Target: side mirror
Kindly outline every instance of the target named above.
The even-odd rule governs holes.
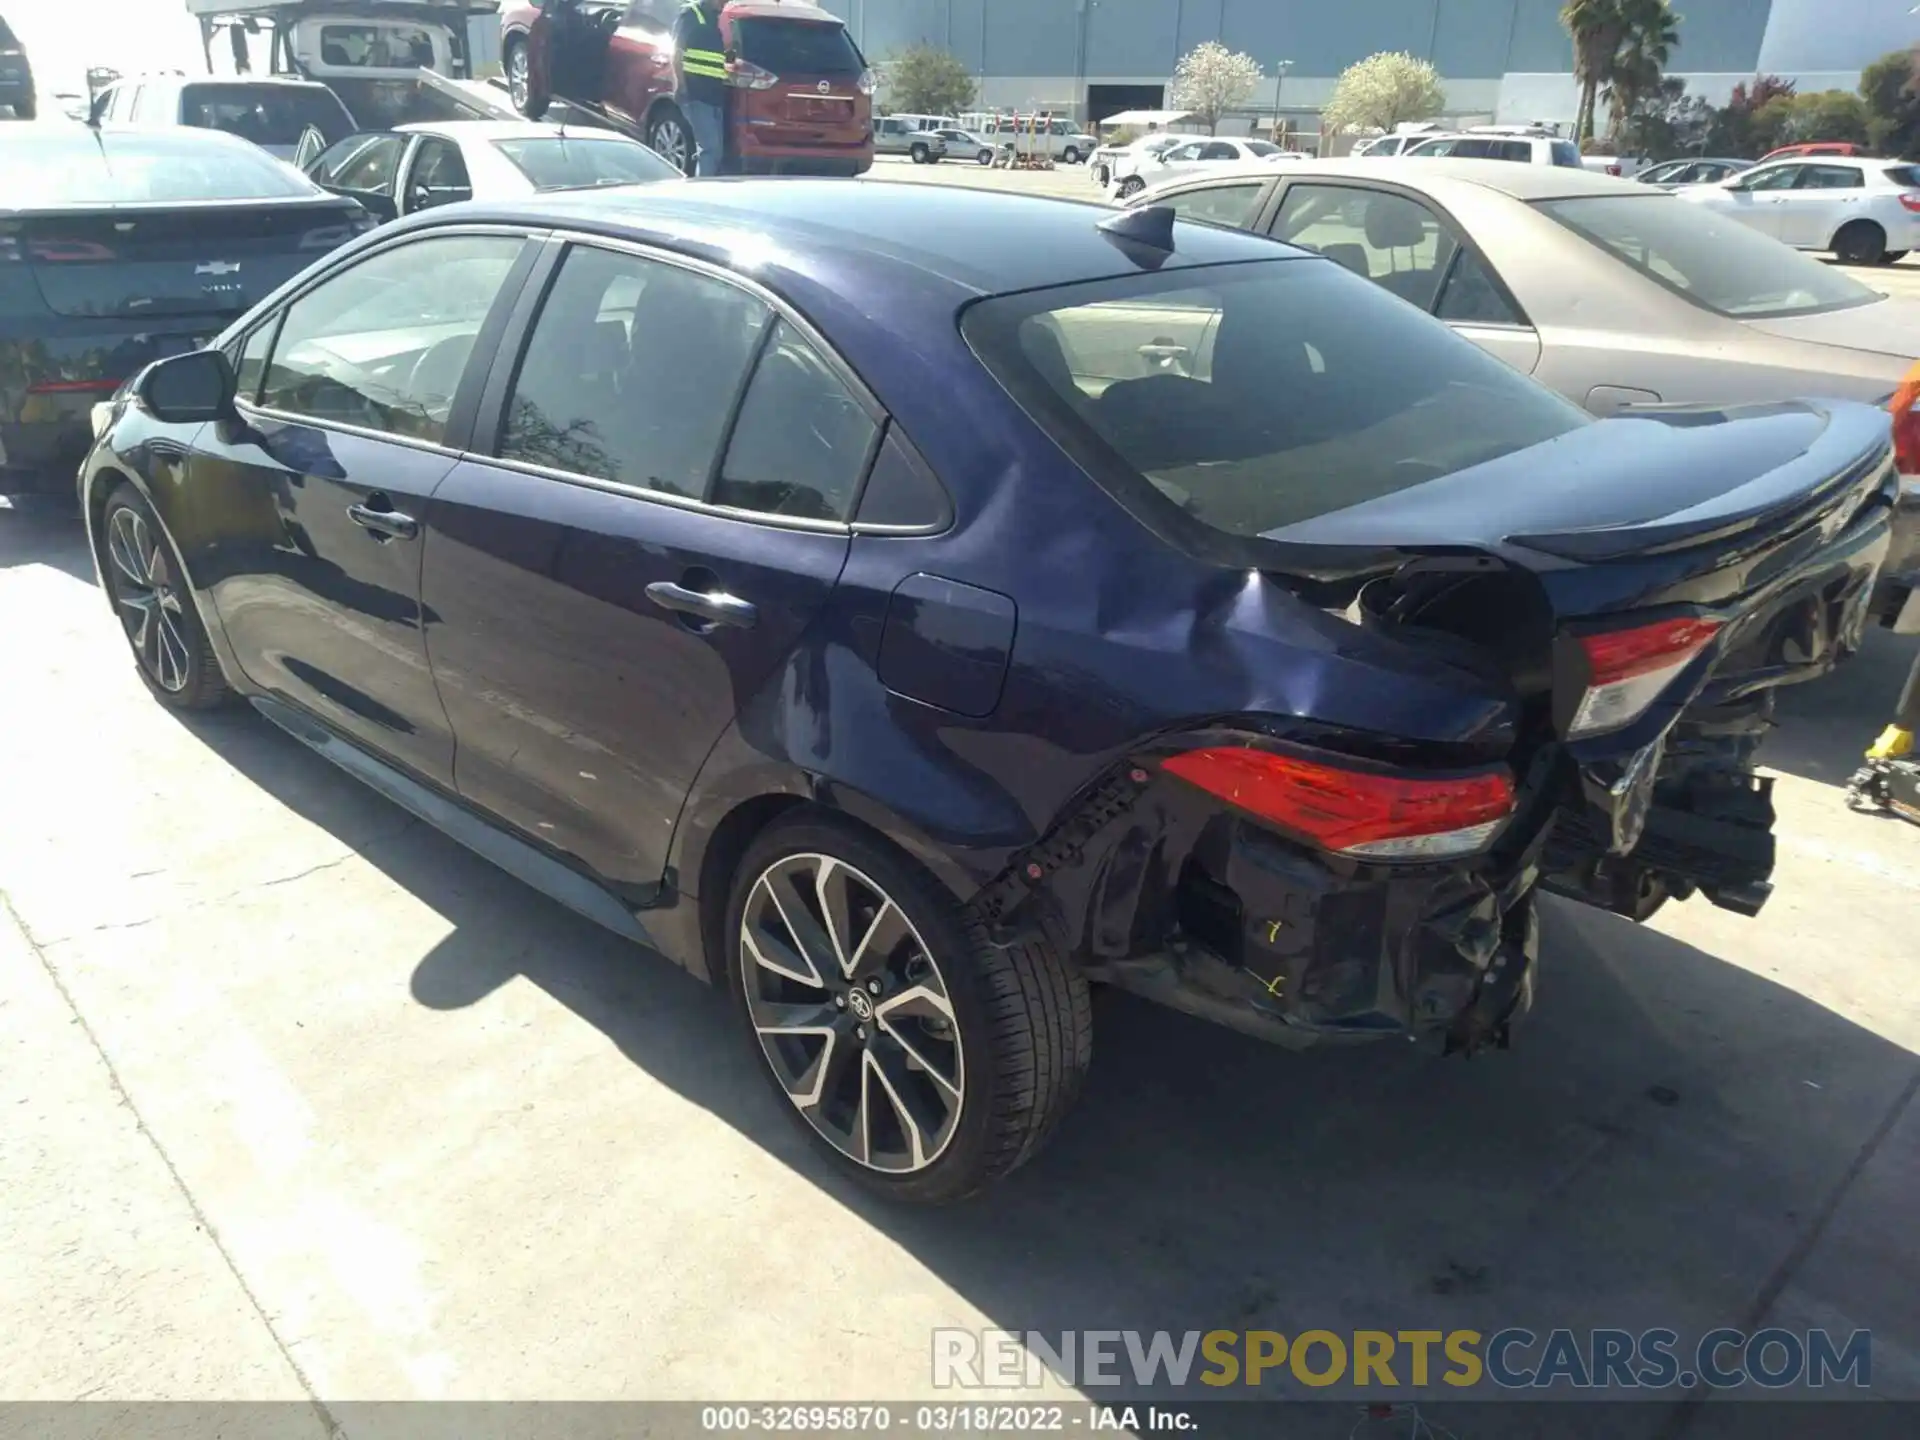
[[[237,381],[226,354],[216,348],[185,353],[155,362],[142,373],[136,385],[136,394],[143,408],[158,421],[175,424],[207,422],[234,416]]]

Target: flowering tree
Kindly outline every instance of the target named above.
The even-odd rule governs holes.
[[[1261,65],[1249,55],[1232,51],[1219,42],[1208,41],[1182,57],[1174,73],[1170,99],[1174,107],[1190,112],[1207,126],[1210,134],[1216,133],[1219,122],[1227,112],[1247,100],[1264,77]]]
[[[1402,122],[1426,119],[1438,114],[1445,104],[1445,93],[1434,65],[1404,52],[1380,52],[1361,60],[1342,73],[1323,112],[1322,125],[1329,134],[1358,127],[1389,131]]]

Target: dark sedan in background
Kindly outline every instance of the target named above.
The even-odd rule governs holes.
[[[898,1200],[961,1197],[1027,1160],[1071,1103],[1092,1053],[1088,983],[1103,979],[1283,1044],[1429,1034],[1457,1051],[1501,1044],[1532,996],[1540,883],[1637,918],[1690,892],[1751,915],[1767,897],[1773,808],[1753,765],[1777,686],[1820,676],[1859,643],[1894,488],[1885,415],[1862,406],[1789,403],[1598,422],[1383,290],[1312,253],[1174,217],[932,187],[711,181],[448,207],[383,228],[312,268],[198,352],[157,362],[117,401],[79,489],[106,594],[153,694],[179,708],[244,696],[302,742],[530,883],[729,990],[749,1051],[803,1128],[844,1168]]]
[[[4,18],[0,16],[0,105],[9,106],[15,119],[32,120],[37,114],[36,85],[28,54]]]
[[[152,359],[197,348],[239,314],[322,255],[374,224],[358,204],[325,192],[244,140],[216,131],[185,128],[143,131],[42,122],[0,126],[0,494],[69,493],[75,468],[91,442],[89,412]]]

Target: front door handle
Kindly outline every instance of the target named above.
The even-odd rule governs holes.
[[[419,522],[414,518],[393,509],[385,496],[374,495],[367,498],[376,504],[355,503],[347,508],[348,517],[357,525],[383,540],[416,538],[419,532]]]
[[[723,592],[695,590],[674,582],[661,581],[647,585],[645,593],[652,602],[662,608],[718,625],[752,628],[757,620],[757,607],[750,602]]]

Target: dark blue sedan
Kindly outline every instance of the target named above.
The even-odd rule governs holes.
[[[1844,405],[1677,411],[1598,423],[1340,265],[1262,239],[1137,212],[923,187],[782,181],[701,183],[439,209],[347,245],[265,300],[205,350],[157,362],[113,403],[79,484],[105,590],[153,694],[179,708],[244,697],[306,744],[523,879],[730,991],[752,1052],[803,1127],[849,1170],[901,1200],[961,1197],[1032,1156],[1072,1101],[1091,1059],[1090,983],[1109,982],[1281,1043],[1427,1034],[1457,1052],[1504,1044],[1534,985],[1536,892],[1544,885],[1641,919],[1672,895],[1757,911],[1772,867],[1772,806],[1753,762],[1777,686],[1819,676],[1859,644],[1895,489],[1884,415]]]

